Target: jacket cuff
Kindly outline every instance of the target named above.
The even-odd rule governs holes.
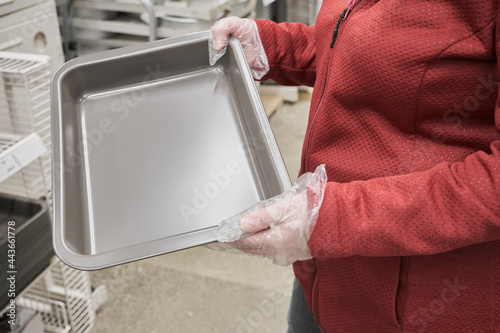
[[[338,220],[342,213],[338,209],[343,206],[338,204],[341,199],[342,188],[343,184],[332,182],[328,182],[325,191],[324,198],[318,217],[317,221],[309,241],[309,246],[311,254],[314,258],[323,258],[342,257],[346,255],[341,244],[341,229]]]

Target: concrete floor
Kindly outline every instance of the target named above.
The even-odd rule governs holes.
[[[95,328],[91,331],[96,333],[105,332],[189,332],[274,333],[286,331],[286,315],[289,303],[293,276],[291,267],[274,266],[269,260],[240,254],[214,251],[201,247],[191,249],[90,273],[94,287],[103,284],[107,286],[109,299],[98,311]],[[291,179],[295,180],[300,167],[300,156],[310,102],[306,99],[293,104],[285,104],[274,113],[270,120],[272,126]]]

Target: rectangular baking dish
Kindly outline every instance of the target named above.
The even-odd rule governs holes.
[[[248,208],[259,201],[280,193],[292,186],[240,45],[236,39],[231,39],[226,53],[213,68],[209,64],[208,31],[76,58],[63,65],[54,76],[51,84],[53,159],[53,240],[55,252],[63,262],[77,269],[89,270],[100,269],[215,241],[213,229],[223,220]]]
[[[5,260],[0,263],[0,269],[6,273],[5,278],[15,274],[15,283],[16,295],[18,295],[36,279],[49,265],[54,255],[52,244],[52,233],[50,212],[48,204],[44,201],[31,199],[0,193],[0,250],[4,255]],[[12,280],[4,278],[0,280],[0,309],[4,309],[10,302],[9,292]],[[13,243],[16,248],[11,248]]]

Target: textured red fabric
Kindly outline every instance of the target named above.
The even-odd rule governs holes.
[[[294,263],[295,273],[305,292],[311,310],[325,332],[500,332],[500,114],[498,57],[500,53],[500,20],[498,0],[379,0],[361,0],[342,24],[334,46],[330,48],[334,26],[349,0],[324,0],[315,26],[257,20],[258,27],[270,64],[270,71],[266,77],[285,85],[305,84],[315,87],[303,151],[301,172],[313,171],[319,164],[326,163],[329,180],[319,218],[309,243],[314,260]]]

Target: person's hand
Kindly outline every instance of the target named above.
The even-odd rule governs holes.
[[[209,39],[209,51],[210,63],[213,67],[217,60],[225,54],[228,43],[229,37],[231,35],[238,39],[241,44],[252,74],[255,79],[261,79],[269,70],[268,60],[263,47],[259,34],[257,26],[254,20],[235,17],[227,17],[216,22],[211,29],[211,33]]]
[[[245,216],[240,222],[240,227],[244,233],[252,234],[237,241],[231,244],[236,248],[246,253],[269,258],[276,264],[285,266],[289,265],[297,260],[304,260],[312,258],[309,249],[308,244],[311,232],[308,217],[307,193],[301,193],[283,199],[271,206],[260,209]]]
[[[299,178],[292,188],[280,195],[260,202],[250,209],[223,222],[219,226],[217,232],[219,242],[228,242],[218,248],[222,249],[235,248],[246,253],[269,258],[276,264],[286,266],[298,260],[304,260],[312,258],[309,249],[308,243],[317,219],[322,202],[327,180],[325,168],[322,164],[314,173],[306,173]]]

